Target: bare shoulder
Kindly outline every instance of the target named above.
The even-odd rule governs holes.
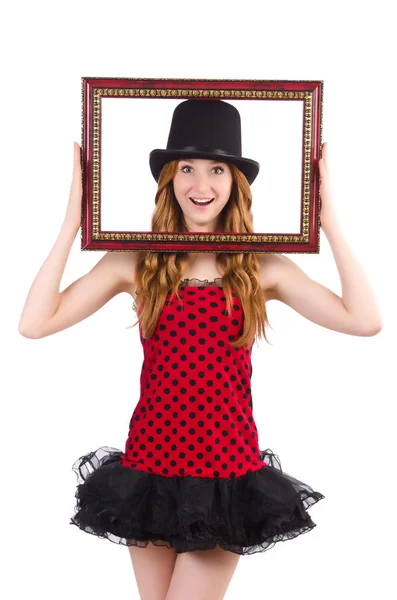
[[[266,300],[279,299],[278,294],[278,287],[283,275],[293,267],[297,268],[296,264],[286,256],[281,254],[261,254],[259,258],[260,269],[259,276],[261,288],[266,292]],[[128,292],[135,300],[135,270],[137,253],[132,251],[108,251],[102,259],[108,267],[122,279],[123,283],[123,291]]]
[[[262,288],[266,293],[266,300],[278,299],[277,288],[283,274],[289,266],[294,265],[293,261],[286,256],[281,254],[265,254],[259,255],[260,271],[260,284]]]
[[[108,251],[104,256],[102,260],[105,260],[106,266],[119,276],[122,280],[124,285],[122,290],[128,293],[135,299],[135,269],[137,253],[132,251]]]

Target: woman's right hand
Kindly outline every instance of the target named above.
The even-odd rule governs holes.
[[[82,182],[81,157],[81,147],[74,141],[74,152],[73,173],[73,177],[70,189],[69,199],[65,219],[66,223],[70,224],[78,230],[80,226],[81,222],[82,198]]]

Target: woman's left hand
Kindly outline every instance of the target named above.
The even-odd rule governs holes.
[[[319,172],[321,180],[320,189],[321,202],[320,207],[320,220],[322,228],[326,227],[328,223],[335,222],[336,220],[336,213],[332,198],[328,168],[328,162],[327,155],[328,145],[325,141],[322,145],[322,157],[319,161]]]

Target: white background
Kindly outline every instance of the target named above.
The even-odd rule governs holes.
[[[246,598],[279,600],[395,598],[396,590],[391,571],[396,536],[395,495],[396,320],[395,316],[396,136],[395,29],[389,2],[370,3],[179,2],[75,2],[64,3],[20,2],[2,9],[1,180],[3,222],[1,340],[2,345],[1,410],[2,471],[1,514],[2,580],[3,598],[79,599],[139,598],[127,548],[85,533],[68,523],[73,512],[76,478],[70,467],[79,456],[106,444],[123,450],[131,414],[138,400],[142,352],[137,328],[125,329],[135,321],[131,296],[122,293],[88,319],[65,331],[39,340],[26,339],[18,333],[18,323],[30,285],[55,242],[65,215],[72,173],[73,141],[81,142],[81,76],[252,79],[322,79],[324,83],[323,141],[328,142],[331,183],[342,231],[369,278],[382,311],[384,329],[374,337],[347,336],[315,325],[280,302],[268,303],[268,316],[275,331],[267,330],[272,347],[262,341],[253,348],[253,402],[261,449],[270,448],[279,455],[284,470],[319,490],[327,497],[309,510],[318,526],[308,533],[262,553],[242,556],[225,597],[229,600]],[[309,276],[341,295],[340,281],[330,247],[322,231],[320,255],[289,255]],[[67,263],[60,291],[92,268],[104,253],[80,252],[80,231]]]
[[[140,98],[120,96],[112,97],[101,98],[101,138],[100,172],[101,206],[100,225],[102,230],[123,231],[150,231],[152,218],[155,206],[153,201],[158,185],[148,167],[150,152],[159,147],[166,148],[172,115],[177,106],[187,100],[180,98]],[[227,100],[222,101],[237,109],[240,115],[242,136],[242,156],[257,160],[260,164],[260,172],[251,186],[253,198],[254,229],[255,233],[290,234],[299,234],[302,208],[302,151],[304,131],[303,122],[305,116],[304,100]],[[284,166],[288,159],[288,178]]]

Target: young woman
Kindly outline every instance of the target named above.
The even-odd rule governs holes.
[[[266,302],[277,298],[317,325],[352,335],[371,336],[381,330],[381,319],[370,285],[339,231],[330,196],[326,167],[326,144],[319,164],[321,179],[321,225],[330,242],[341,278],[343,298],[308,277],[291,259],[281,255],[173,252],[169,253],[107,252],[91,271],[59,294],[59,286],[71,246],[79,229],[82,191],[79,145],[75,144],[73,178],[66,216],[59,238],[31,287],[18,327],[22,335],[33,338],[48,336],[84,320],[120,292],[129,292],[134,300],[144,354],[141,377],[141,396],[132,416],[124,451],[104,446],[79,458],[73,466],[78,477],[77,504],[71,523],[83,530],[128,547],[142,600],[218,600],[223,598],[241,555],[269,550],[276,542],[291,539],[316,527],[306,509],[325,496],[282,470],[277,455],[259,448],[250,387],[252,346],[256,333],[265,333]],[[167,150],[152,151],[149,165],[158,184],[152,231],[253,232],[250,185],[260,169],[257,162],[241,157],[237,111],[225,102],[185,101],[175,111]]]

